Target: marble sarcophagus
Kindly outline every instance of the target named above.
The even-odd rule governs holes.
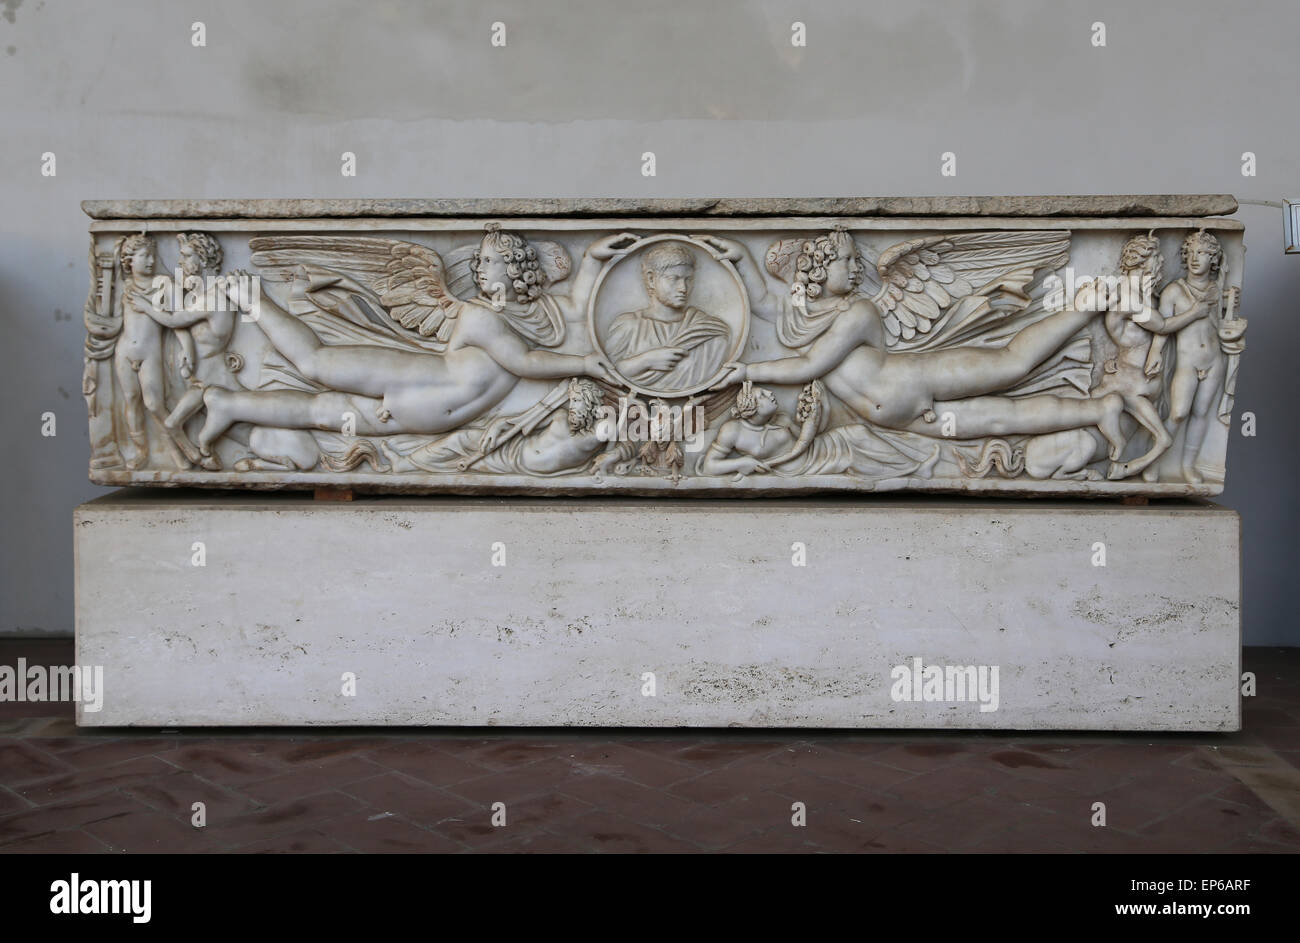
[[[1241,315],[1242,227],[1227,196],[716,200],[435,200],[93,201],[84,390],[90,413],[90,478],[99,484],[458,493],[746,495],[897,490],[1070,495],[1214,495],[1221,491],[1245,321]]]

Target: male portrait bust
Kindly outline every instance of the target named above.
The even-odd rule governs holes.
[[[620,374],[636,384],[664,392],[687,390],[706,382],[715,375],[727,357],[731,339],[731,330],[726,322],[689,304],[695,273],[695,255],[689,247],[680,242],[663,242],[647,250],[641,260],[643,281],[649,302],[644,308],[619,315],[610,326],[605,346]]]

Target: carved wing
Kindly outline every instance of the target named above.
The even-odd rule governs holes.
[[[998,289],[1022,295],[1038,269],[1060,267],[1068,262],[1070,237],[1069,231],[1015,231],[958,233],[917,238],[893,245],[882,253],[876,263],[881,289],[872,299],[881,312],[889,347],[908,346],[907,342],[937,330],[962,298]]]
[[[422,336],[445,340],[459,299],[448,287],[441,257],[431,248],[404,241],[371,237],[286,235],[254,237],[250,242],[253,263],[263,269],[292,269],[300,266],[324,270],[348,277],[354,283],[345,287],[367,289],[361,293],[371,296],[401,326]]]

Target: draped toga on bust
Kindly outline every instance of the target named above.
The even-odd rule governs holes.
[[[641,370],[626,377],[633,382],[653,389],[669,391],[687,389],[705,382],[715,375],[725,361],[730,345],[730,327],[722,320],[693,307],[686,307],[680,319],[670,321],[653,318],[644,310],[625,313],[617,317],[610,326],[606,347],[608,354],[617,362],[657,348],[668,347],[685,348],[687,352],[670,371]]]

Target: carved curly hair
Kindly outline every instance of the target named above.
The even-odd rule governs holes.
[[[1203,244],[1213,252],[1209,276],[1216,279],[1223,259],[1223,253],[1220,243],[1214,235],[1202,229],[1190,233],[1183,241],[1180,251],[1180,257],[1182,264],[1186,269],[1189,254],[1199,244]]]
[[[571,378],[569,382],[569,407],[568,422],[570,433],[574,435],[588,431],[592,428],[603,400],[601,388],[593,381],[587,378]]]
[[[823,285],[827,278],[827,270],[830,264],[838,259],[855,255],[859,257],[860,268],[862,261],[853,238],[843,228],[839,228],[804,242],[795,263],[795,280],[803,285],[807,299],[817,299],[823,292]],[[856,287],[858,282],[856,278],[851,287]]]
[[[119,241],[117,245],[119,265],[123,274],[129,277],[132,273],[132,258],[136,252],[145,247],[154,247],[154,240],[143,232],[125,237]]]
[[[754,391],[752,381],[746,380],[741,385],[730,411],[733,416],[739,419],[747,419],[751,417],[757,412],[758,404],[758,394]]]
[[[482,253],[489,249],[501,255],[506,265],[506,273],[510,279],[515,302],[531,302],[541,295],[544,285],[544,277],[536,251],[521,234],[496,228],[489,228],[482,239],[479,250],[470,259],[471,271],[477,281]]]
[[[223,250],[214,236],[204,232],[179,233],[176,238],[181,245],[192,247],[199,261],[204,271],[220,271],[223,259]]]

